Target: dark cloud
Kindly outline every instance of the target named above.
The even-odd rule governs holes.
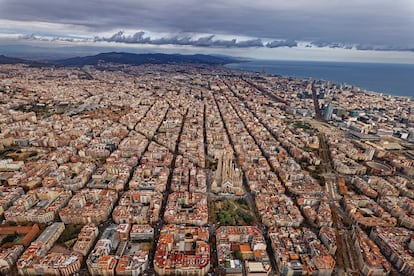
[[[38,34],[30,22],[34,21],[47,23],[70,24],[66,32],[83,30],[89,34],[94,34],[122,29],[127,30],[147,30],[153,32],[176,33],[207,33],[224,35],[243,36],[266,39],[293,41],[326,41],[333,47],[335,41],[343,41],[343,45],[337,44],[338,49],[347,45],[386,45],[390,48],[414,48],[414,38],[412,32],[414,25],[414,5],[412,0],[354,0],[342,1],[320,0],[297,0],[293,1],[279,0],[252,0],[212,0],[208,1],[196,0],[167,1],[163,0],[142,1],[128,0],[107,1],[103,0],[73,0],[69,1],[47,0],[0,0],[0,19],[27,22],[27,32]],[[153,43],[165,44],[170,39],[183,46],[194,40],[190,37],[177,37],[173,38],[153,39]],[[201,47],[210,47],[212,42],[219,43],[213,38],[204,37],[198,41]],[[124,41],[124,43],[149,43],[138,32],[136,37],[130,37],[132,42]],[[232,47],[239,42],[224,40],[221,47]],[[278,47],[279,41],[267,43],[266,47]],[[259,47],[260,41],[244,42]]]
[[[210,35],[197,38],[187,35],[178,35],[169,37],[165,37],[154,39],[148,36],[142,31],[136,33],[132,35],[127,35],[122,31],[120,31],[110,37],[95,37],[95,41],[101,41],[123,43],[143,44],[162,45],[187,45],[201,47],[221,47],[236,48],[259,47],[265,47],[261,39],[257,39],[237,41],[236,39],[226,40],[216,40],[214,35]]]
[[[298,45],[298,43],[296,41],[292,40],[285,40],[279,41],[275,40],[275,41],[270,42],[266,44],[266,47],[270,48],[287,47],[291,48],[293,47],[297,47]]]
[[[95,37],[95,41],[103,41],[112,42],[131,43],[148,43],[150,42],[150,38],[144,38],[145,32],[141,31],[142,32],[136,32],[134,35],[130,36],[126,36],[123,31],[120,31],[108,38],[102,37]]]
[[[354,49],[362,51],[406,51],[413,52],[414,48],[406,47],[400,47],[381,45],[359,44],[351,44],[335,42],[314,41],[306,45],[306,47],[310,47],[310,48],[314,47],[319,48],[330,48],[335,49],[333,48],[346,49]]]
[[[362,50],[381,51],[407,51],[414,52],[414,47],[412,48],[405,48],[392,46],[376,45],[369,45],[359,44],[354,47],[358,50]]]
[[[22,35],[18,38],[21,40],[36,41],[40,41],[51,42],[56,41],[75,42],[91,42],[92,40],[84,38],[63,37],[49,37],[37,36],[33,34],[29,34],[25,35]]]
[[[50,38],[39,36],[33,34],[23,35],[19,37],[20,40],[45,41],[66,41],[70,42],[73,41],[96,42],[110,42],[132,44],[168,45],[194,46],[201,47],[217,47],[236,48],[259,47],[264,47],[263,42],[259,39],[240,41],[235,40],[237,39],[225,40],[214,40],[215,35],[203,36],[205,37],[194,38],[191,36],[179,36],[163,37],[154,39],[146,35],[146,33],[142,31],[136,33],[132,35],[127,35],[122,31],[120,31],[109,37],[103,37],[95,36],[92,40],[88,39],[79,39],[64,37],[54,37]]]
[[[214,34],[200,37],[194,37],[190,35],[179,35],[157,38],[152,38],[143,31],[137,32],[131,35],[127,35],[124,31],[120,31],[108,37],[102,37],[96,36],[92,39],[86,38],[62,37],[49,37],[39,36],[32,34],[22,35],[18,38],[21,40],[40,41],[52,42],[54,41],[75,42],[109,42],[131,44],[164,45],[173,45],[186,46],[222,48],[260,48],[264,47],[271,48],[290,47],[288,48],[298,47],[298,42],[293,40],[275,40],[265,43],[260,39],[238,40],[235,38],[227,40],[221,39],[216,39]],[[414,52],[414,48],[409,48],[390,46],[383,46],[364,44],[352,44],[337,42],[314,41],[304,45],[308,48],[325,48],[354,49],[364,51],[407,51]]]
[[[350,49],[354,48],[354,45],[345,43],[334,42],[318,41],[313,41],[315,42],[311,42],[308,46],[307,44],[308,47],[327,48],[337,48],[346,49]]]
[[[78,41],[109,42],[133,44],[167,45],[177,45],[186,46],[207,47],[241,48],[262,47],[267,47],[271,48],[280,47],[296,47],[298,43],[291,41],[273,41],[265,45],[261,39],[240,40],[234,39],[227,40],[219,39],[215,39],[215,35],[202,36],[197,38],[187,35],[182,36],[176,35],[176,36],[156,38],[157,39],[152,38],[142,31],[129,35],[126,34],[122,31],[120,31],[109,37],[103,37],[95,36],[93,40],[77,38],[56,37],[48,38],[37,36],[33,34],[20,36],[20,40],[30,40],[53,41]]]

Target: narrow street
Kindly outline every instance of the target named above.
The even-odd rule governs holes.
[[[276,263],[272,249],[270,240],[268,235],[267,228],[259,221],[257,226],[261,229],[267,245],[267,252],[269,256],[269,259],[271,263],[272,269],[274,272],[277,271],[276,267]],[[245,197],[254,210],[253,210],[255,214],[258,219],[260,218],[256,205],[253,193],[251,191],[246,178],[245,174],[243,172],[243,186],[245,190]],[[235,156],[235,161],[240,169],[241,169],[237,152],[236,151],[229,131],[227,125],[225,121],[220,107],[215,96],[217,94],[213,93],[215,103],[216,103],[222,121],[230,143],[234,152]],[[243,122],[244,125],[248,132],[248,130]],[[252,136],[253,140],[255,138]],[[228,104],[231,104],[228,102],[227,100]]]
[[[150,274],[155,272],[153,271],[154,267],[153,261],[154,261],[156,245],[157,245],[160,235],[160,231],[165,224],[164,215],[166,208],[168,197],[171,192],[171,182],[175,165],[176,160],[178,153],[178,149],[181,138],[181,136],[188,111],[188,107],[183,118],[181,125],[180,130],[175,147],[175,152],[171,164],[170,168],[171,168],[169,176],[167,182],[167,186],[165,191],[163,195],[162,205],[160,210],[159,219],[158,223],[155,225],[154,234],[154,247],[149,256],[149,268],[148,270]]]

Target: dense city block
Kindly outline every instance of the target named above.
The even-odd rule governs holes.
[[[212,65],[144,65],[138,66],[104,63],[96,67],[37,67],[26,65],[0,65],[0,259],[0,274],[5,275],[369,275],[414,275],[414,105],[408,98],[388,96],[337,83],[289,78],[261,73],[249,73]]]

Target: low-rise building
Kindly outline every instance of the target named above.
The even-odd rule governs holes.
[[[269,236],[271,240],[272,248],[276,261],[278,272],[282,275],[311,275],[315,274],[320,275],[331,275],[335,267],[335,260],[334,258],[311,230],[307,228],[302,228],[282,227],[280,228],[274,228],[269,231]]]
[[[99,233],[98,227],[94,224],[90,223],[83,226],[73,247],[73,251],[77,252],[85,256],[87,255]]]
[[[48,252],[58,239],[65,229],[64,223],[60,222],[55,222],[46,228],[42,233],[26,250],[17,262],[17,267],[19,275],[58,275],[67,276],[72,275],[80,269],[82,261],[82,255],[76,252],[72,252],[68,254],[52,252]]]
[[[413,254],[409,250],[409,246],[413,238],[414,233],[410,230],[404,228],[398,227],[376,227],[371,230],[370,237],[376,244],[380,248],[381,252],[398,270],[402,275],[414,275],[414,259]]]
[[[161,231],[155,254],[154,263],[155,272],[161,275],[205,275],[210,269],[210,247],[208,243],[209,237],[208,229],[201,227],[189,227],[173,225],[165,225]]]
[[[207,195],[201,193],[181,192],[174,192],[169,195],[165,213],[164,216],[165,221],[169,223],[197,225],[198,226],[206,225],[208,221],[208,214]]]
[[[257,275],[269,275],[272,271],[268,255],[266,249],[266,244],[261,230],[255,226],[222,226],[215,231],[218,264],[221,271],[226,274],[242,274],[245,270],[248,275],[256,273],[260,273]]]
[[[62,221],[67,224],[84,224],[93,222],[94,223],[100,223],[107,220],[118,197],[117,191],[111,190],[89,189],[82,189],[75,194],[69,202],[67,206],[61,210],[60,209],[59,215]],[[83,216],[79,216],[80,213]]]

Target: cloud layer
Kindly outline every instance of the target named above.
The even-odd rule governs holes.
[[[20,40],[52,42],[54,41],[73,42],[103,42],[132,44],[159,45],[191,46],[205,48],[280,48],[285,47],[292,48],[299,47],[299,42],[292,40],[276,40],[265,42],[258,38],[254,39],[240,40],[235,38],[229,39],[216,39],[216,35],[201,36],[197,37],[189,35],[180,35],[168,36],[157,38],[152,38],[143,31],[140,31],[129,35],[122,31],[120,31],[110,36],[106,37],[96,36],[92,38],[60,37],[59,36],[53,37],[39,36],[32,34],[18,36]],[[303,44],[307,48],[353,49],[363,51],[398,51],[405,52],[407,51],[414,52],[414,48],[407,48],[383,45],[353,44],[334,42],[315,41]]]
[[[297,47],[297,42],[293,41],[277,40],[265,43],[260,39],[237,40],[236,38],[230,39],[216,39],[214,35],[203,36],[196,38],[189,35],[177,35],[168,37],[152,38],[142,31],[129,35],[125,34],[122,30],[109,37],[95,37],[93,41],[101,41],[122,43],[141,44],[164,45],[172,44],[173,45],[187,45],[199,47],[214,47],[237,48],[262,47],[276,48],[277,47]]]
[[[163,44],[191,45],[202,47],[231,47],[235,48],[252,47],[297,47],[297,41],[309,41],[309,47],[315,47],[374,49],[410,50],[414,48],[414,2],[410,0],[350,0],[346,1],[318,0],[297,0],[293,1],[279,0],[223,0],[184,0],[176,1],[154,0],[150,1],[124,0],[111,1],[107,0],[74,0],[68,1],[46,0],[0,0],[0,20],[9,22],[7,26],[0,26],[0,32],[34,34],[38,37],[45,35],[60,37],[66,37],[72,35],[97,36],[97,40],[127,43],[164,45]],[[146,33],[138,32],[132,35],[116,34],[117,30],[146,30],[151,33],[165,33],[172,34],[156,38],[150,36]],[[208,36],[201,36],[196,34],[216,34]],[[232,37],[229,39],[220,39],[221,36]],[[253,39],[239,39],[246,36]]]

